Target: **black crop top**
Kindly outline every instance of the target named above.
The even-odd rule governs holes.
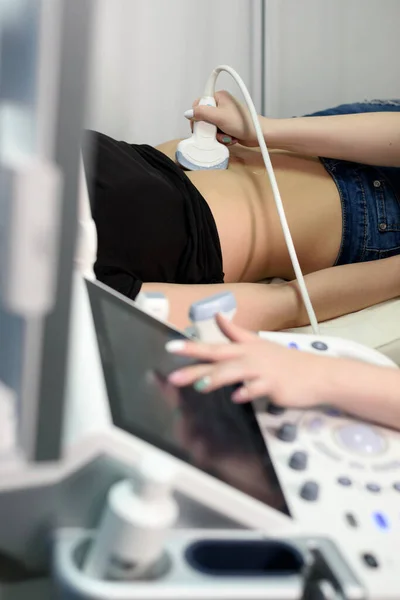
[[[91,205],[98,236],[98,248],[95,272],[98,279],[123,294],[134,299],[140,290],[142,282],[161,282],[195,284],[223,282],[222,256],[218,233],[213,216],[207,203],[185,174],[173,161],[157,150],[147,145],[138,145],[119,142],[103,134],[88,130],[85,136],[83,147],[83,155]]]

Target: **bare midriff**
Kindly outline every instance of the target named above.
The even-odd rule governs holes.
[[[293,272],[268,176],[259,149],[251,149],[236,145],[231,148],[230,162],[228,170],[216,170],[187,172],[188,177],[206,200],[213,214],[218,231],[222,250],[225,282],[254,282],[269,277],[293,278]],[[281,151],[271,151],[270,155],[292,237],[303,273],[313,272],[333,265],[339,253],[342,234],[342,215],[340,197],[336,185],[318,158],[301,156]],[[158,148],[173,159],[176,146],[176,140]]]

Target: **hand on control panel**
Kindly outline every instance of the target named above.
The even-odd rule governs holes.
[[[308,381],[303,381],[303,374],[313,356],[263,340],[255,334],[237,326],[221,315],[217,315],[216,321],[224,336],[235,344],[204,344],[176,341],[170,343],[167,347],[168,351],[206,361],[213,364],[199,364],[177,371],[170,376],[171,383],[181,387],[193,384],[198,391],[207,392],[226,385],[248,382],[235,391],[232,400],[239,402],[243,402],[267,395],[271,397],[278,405],[304,407],[321,403],[322,389],[316,380],[312,390]],[[325,381],[324,370],[326,361],[321,359],[321,381]]]
[[[234,343],[230,344],[201,344],[193,342],[173,341],[167,347],[167,351],[195,358],[205,362],[175,372],[169,377],[172,384],[181,387],[192,385],[199,391],[206,393],[225,385],[245,383],[233,393],[232,399],[237,402],[246,402],[262,396],[269,396],[276,405],[302,408],[324,404],[334,405],[347,412],[355,414],[365,419],[400,428],[400,403],[397,396],[400,385],[400,370],[375,366],[361,362],[339,358],[327,358],[322,351],[319,355],[300,351],[294,347],[287,347],[264,339],[235,325],[218,314],[216,321],[224,336]]]

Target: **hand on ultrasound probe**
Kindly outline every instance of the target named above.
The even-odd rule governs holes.
[[[400,369],[381,367],[353,360],[320,356],[279,345],[265,340],[218,315],[217,321],[221,331],[234,343],[228,344],[207,344],[192,342],[174,341],[169,343],[166,348],[169,352],[198,359],[201,363],[173,372],[169,378],[170,383],[178,387],[193,385],[197,391],[206,393],[226,385],[239,384],[232,397],[234,402],[244,402],[268,395],[275,404],[295,408],[305,408],[321,405],[331,405],[359,417],[400,430]]]
[[[331,115],[290,118],[271,118],[258,115],[264,138],[269,148],[279,149],[313,157],[320,156],[377,166],[400,167],[400,138],[398,134],[400,125],[400,112],[395,101],[393,112],[368,112],[368,104],[365,113],[346,114],[346,110]],[[186,112],[185,116],[190,119],[193,128],[193,121],[205,121],[215,125],[218,129],[217,140],[223,144],[231,145],[237,142],[245,146],[259,146],[253,124],[247,107],[238,101],[228,91],[220,91],[215,94],[217,107],[200,106],[197,99],[193,104],[193,109]]]
[[[193,109],[186,112],[185,116],[193,121],[205,121],[216,125],[219,130],[217,136],[218,141],[226,145],[231,145],[238,142],[246,146],[258,146],[255,130],[248,110],[245,105],[236,100],[228,91],[220,91],[215,94],[217,107],[199,105],[199,98],[193,104]]]

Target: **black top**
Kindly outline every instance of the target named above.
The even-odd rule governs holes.
[[[222,256],[218,234],[213,216],[207,203],[185,174],[173,161],[157,150],[147,145],[138,145],[119,142],[103,134],[88,130],[83,145],[83,154],[91,204],[98,235],[98,249],[95,272],[98,279],[123,294],[134,299],[140,290],[142,282],[195,283],[223,283]]]

